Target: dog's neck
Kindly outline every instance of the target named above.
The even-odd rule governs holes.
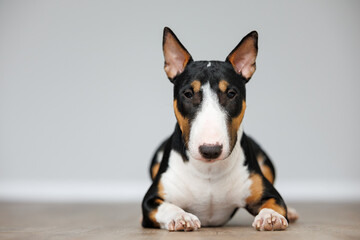
[[[234,167],[236,163],[240,161],[243,163],[245,159],[243,151],[240,145],[240,141],[242,137],[243,133],[243,128],[241,124],[238,130],[237,135],[237,140],[235,145],[231,153],[227,158],[223,160],[219,160],[212,163],[208,163],[194,159],[190,155],[188,164],[191,166],[192,173],[202,178],[208,178],[209,180],[214,179],[220,178],[227,175]]]

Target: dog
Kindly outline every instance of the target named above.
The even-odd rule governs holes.
[[[258,33],[253,31],[246,35],[227,57],[225,61],[195,61],[173,32],[165,26],[163,34],[163,52],[165,60],[164,69],[169,79],[174,85],[174,96],[173,105],[177,122],[173,134],[158,147],[151,162],[150,171],[152,183],[142,202],[142,226],[148,228],[162,228],[171,231],[188,231],[197,230],[204,226],[220,226],[225,224],[235,213],[240,208],[244,208],[251,214],[255,216],[252,226],[257,230],[286,230],[289,220],[296,220],[298,216],[294,209],[289,211],[284,201],[273,185],[275,178],[275,170],[268,156],[256,142],[244,133],[242,122],[246,107],[246,93],[245,86],[255,72],[258,47]]]

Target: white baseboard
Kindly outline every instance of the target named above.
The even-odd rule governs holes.
[[[150,184],[150,181],[98,181],[94,182],[88,181],[59,181],[55,182],[43,181],[2,181],[0,184],[0,201],[26,201],[49,202],[140,202],[142,199]],[[335,181],[331,182],[327,181],[301,181],[283,182],[285,181],[276,183],[276,187],[286,201],[339,201],[341,202],[360,201],[360,182],[348,181]]]
[[[0,200],[7,201],[34,201],[65,202],[127,202],[136,201],[140,202],[147,189],[150,185],[150,181],[145,181],[141,182],[135,181],[45,181],[10,181],[6,182],[0,182]]]
[[[275,187],[286,201],[308,201],[345,202],[349,202],[360,201],[360,181],[331,181],[315,180],[309,181],[284,181],[275,183]]]

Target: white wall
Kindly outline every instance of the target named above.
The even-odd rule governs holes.
[[[360,199],[360,160],[359,156],[360,138],[360,78],[360,26],[360,1],[135,1],[0,1],[0,199],[129,199],[140,199],[149,183],[148,166],[153,150],[163,138],[173,131],[175,120],[172,108],[172,86],[164,74],[161,47],[163,26],[171,27],[196,60],[211,59],[222,60],[251,29],[259,31],[259,49],[257,71],[248,85],[247,111],[245,115],[245,131],[256,138],[272,157],[278,172],[277,184],[285,197],[292,199]]]

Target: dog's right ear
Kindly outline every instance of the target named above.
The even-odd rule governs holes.
[[[174,78],[183,72],[187,64],[192,61],[192,57],[178,39],[171,29],[165,26],[163,34],[163,50],[165,61],[164,68],[167,75],[170,81],[174,83]]]

